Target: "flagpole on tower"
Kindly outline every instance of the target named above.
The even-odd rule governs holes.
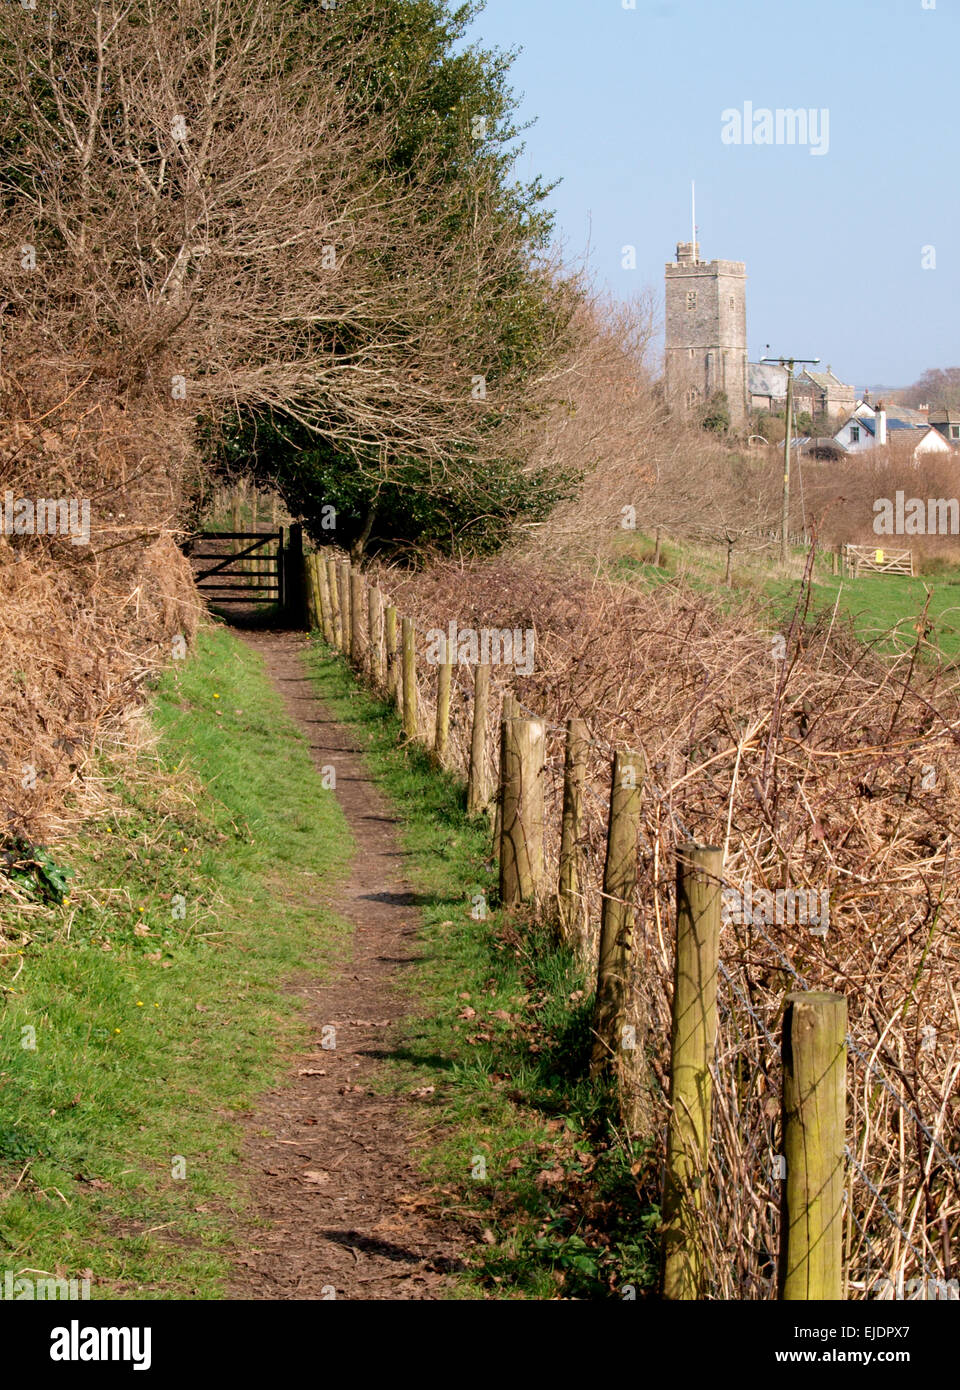
[[[695,181],[692,180],[691,185],[692,236],[692,252],[694,261],[698,261],[697,246],[697,234],[695,204]]]

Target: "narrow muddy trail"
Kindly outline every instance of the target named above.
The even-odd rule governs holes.
[[[428,1097],[375,1093],[369,1082],[395,1044],[409,1002],[404,997],[404,974],[419,956],[417,914],[405,871],[396,822],[364,767],[351,735],[316,698],[303,663],[304,639],[288,632],[244,633],[244,640],[260,652],[289,712],[307,736],[315,765],[336,767],[336,794],[357,845],[347,878],[323,892],[317,901],[353,926],[353,938],[327,980],[300,979],[294,987],[305,1003],[312,1045],[248,1118],[243,1164],[256,1215],[229,1297],[248,1299],[336,1299],[403,1300],[440,1298],[468,1240],[451,1218],[444,1219],[410,1156],[413,1136],[429,1126]]]

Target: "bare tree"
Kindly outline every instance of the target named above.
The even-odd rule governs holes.
[[[450,454],[491,450],[495,424],[518,417],[556,388],[548,369],[532,385],[501,363],[481,309],[516,270],[515,248],[471,175],[443,182],[426,157],[400,180],[382,173],[393,132],[389,115],[353,108],[341,75],[345,61],[326,13],[281,0],[183,0],[168,6],[149,0],[64,0],[45,12],[7,9],[0,44],[3,239],[9,249],[0,266],[7,354],[15,335],[18,352],[118,381],[118,392],[172,398],[193,415],[241,407],[282,410],[346,451],[365,457],[374,473],[402,457],[428,461],[427,485],[441,486]],[[443,232],[470,196],[476,211],[469,236],[457,242]],[[562,336],[570,308],[560,301],[542,349],[546,363]]]

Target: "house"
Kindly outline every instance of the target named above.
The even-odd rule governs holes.
[[[901,441],[909,447],[915,461],[924,455],[953,452],[950,444],[925,418],[917,419],[903,418],[907,415],[917,416],[922,414],[899,407],[889,414],[881,402],[875,408],[865,401],[861,401],[833,436],[834,441],[848,454],[858,454],[880,447],[894,446]]]
[[[929,407],[925,405],[915,409],[894,402],[888,412],[903,422],[924,427],[929,423]],[[872,418],[877,410],[884,404],[880,400],[875,408],[871,400],[869,393],[865,392],[864,397],[858,402],[854,413]]]
[[[831,422],[844,418],[854,411],[856,400],[855,387],[841,382],[828,365],[826,372],[814,372],[807,369],[794,376],[793,407],[797,414],[805,412],[815,419],[823,418]],[[766,363],[748,363],[748,389],[751,409],[780,413],[785,407],[787,388],[787,369],[776,364]]]
[[[929,423],[949,442],[956,448],[960,444],[960,411],[943,407],[939,407],[929,410]]]
[[[841,382],[828,364],[826,372],[816,372],[806,368],[795,378],[794,397],[798,411],[805,410],[814,418],[821,416],[831,421],[845,418],[855,409],[856,395],[854,386]]]

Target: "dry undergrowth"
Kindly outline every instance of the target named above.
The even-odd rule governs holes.
[[[0,833],[9,854],[28,857],[36,846],[52,843],[103,802],[104,794],[97,772],[97,751],[107,745],[134,758],[138,744],[144,682],[171,657],[174,638],[191,639],[200,613],[188,564],[175,543],[176,515],[187,451],[182,420],[165,418],[154,406],[139,412],[117,406],[117,391],[105,382],[100,390],[56,376],[46,364],[43,370],[25,370],[22,379],[34,382],[29,392],[9,373],[0,377],[0,499],[67,498],[90,501],[90,542],[75,545],[69,535],[0,534],[0,727],[4,733],[0,763]],[[0,874],[0,892],[17,892]]]
[[[847,1227],[849,1295],[877,1297],[883,1279],[955,1279],[960,1220],[959,1098],[960,1016],[954,983],[960,958],[960,885],[954,848],[960,823],[960,705],[956,672],[937,663],[929,649],[884,661],[835,622],[809,620],[801,610],[776,643],[774,628],[727,617],[678,587],[647,593],[522,559],[383,576],[384,589],[418,627],[421,718],[425,732],[433,721],[435,670],[423,660],[425,631],[455,619],[460,628],[536,629],[535,669],[511,682],[523,706],[548,720],[547,847],[550,874],[557,869],[564,721],[573,715],[587,720],[594,740],[583,851],[588,950],[596,950],[610,758],[614,744],[642,749],[647,767],[634,952],[636,1018],[661,1083],[668,1063],[675,847],[688,839],[725,847],[725,883],[738,888],[807,888],[829,894],[829,927],[824,937],[797,923],[725,924],[721,943],[720,1023],[707,1230],[714,1297],[772,1297],[780,1195],[773,1157],[779,1152],[779,1024],[785,992],[800,988],[839,990],[848,997],[850,1034]],[[471,672],[462,665],[455,675],[450,760],[465,770],[469,749]],[[666,1111],[661,1098],[658,1143],[662,1141]],[[493,677],[502,690],[509,672],[501,668]],[[495,767],[492,727],[486,753]]]

